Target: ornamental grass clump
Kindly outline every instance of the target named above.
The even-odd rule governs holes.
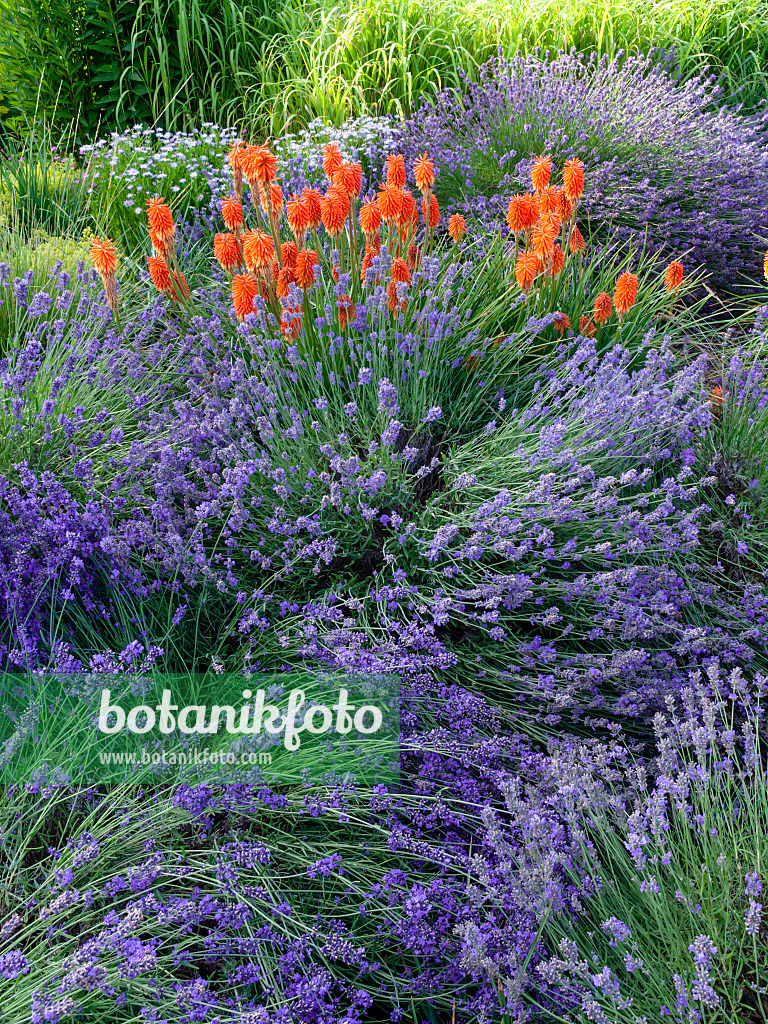
[[[489,221],[502,220],[509,195],[527,184],[533,153],[549,153],[557,163],[577,156],[589,167],[589,177],[582,200],[582,218],[599,237],[616,232],[619,238],[647,244],[676,259],[682,253],[691,267],[704,267],[717,287],[740,288],[760,277],[755,240],[768,222],[768,196],[763,185],[768,171],[768,111],[748,116],[722,106],[722,91],[703,75],[681,84],[668,61],[657,62],[642,56],[591,59],[561,52],[552,58],[533,55],[488,61],[476,81],[440,94],[434,105],[426,104],[405,124],[400,142],[403,153],[412,157],[427,147],[439,173],[438,196],[449,214],[456,211]]]

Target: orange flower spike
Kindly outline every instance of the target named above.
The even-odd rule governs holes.
[[[117,251],[111,239],[105,237],[103,240],[95,238],[90,247],[90,256],[94,266],[98,273],[103,277],[106,275],[114,275],[117,267]]]
[[[290,284],[296,282],[295,269],[285,263],[282,268],[279,269],[276,282],[276,294],[278,298],[282,298],[287,297]]]
[[[261,270],[271,264],[275,256],[275,249],[274,242],[271,236],[262,231],[254,231],[244,235],[242,240],[244,257],[247,268],[251,271]]]
[[[388,184],[380,185],[378,200],[378,206],[382,217],[391,227],[398,220],[402,206],[402,189],[401,187]]]
[[[531,246],[538,257],[543,261],[553,252],[556,233],[551,231],[546,224],[541,221],[534,228],[531,235]]]
[[[526,229],[529,222],[529,214],[523,196],[512,196],[509,202],[506,219],[509,229],[512,234],[516,234]]]
[[[281,187],[274,183],[269,186],[268,196],[272,206],[272,213],[278,216],[282,210],[284,203],[284,195]]]
[[[277,157],[269,151],[266,146],[257,147],[252,159],[252,165],[254,172],[254,176],[261,184],[269,184],[275,180],[277,169]]]
[[[527,295],[534,282],[538,269],[538,258],[536,252],[529,250],[524,250],[517,258],[515,265],[515,276],[522,292]]]
[[[355,196],[356,197],[359,193],[362,181],[362,168],[360,168],[360,177],[358,180],[356,165],[344,162],[335,170],[332,180],[334,186],[349,197]]]
[[[381,221],[381,213],[376,200],[365,199],[361,207],[359,213],[359,223],[368,244],[372,238],[379,233]]]
[[[232,282],[232,288],[233,304],[238,320],[242,322],[246,315],[253,312],[253,301],[258,293],[257,283],[251,274],[235,275]]]
[[[359,197],[362,189],[363,169],[361,163],[352,163],[351,167],[354,174],[354,189],[352,194],[357,198]]]
[[[117,313],[118,305],[117,285],[116,280],[117,254],[116,249],[111,239],[106,237],[102,240],[96,237],[90,246],[90,255],[94,266],[101,278],[104,288],[108,304],[114,313]]]
[[[557,192],[555,211],[561,219],[561,221],[569,221],[573,213],[573,204],[571,200],[564,189],[559,189]]]
[[[577,225],[573,225],[570,232],[569,239],[569,245],[571,253],[574,254],[579,252],[585,247],[585,241]]]
[[[585,315],[581,315],[579,323],[579,333],[584,337],[594,337],[597,331],[595,324]]]
[[[448,232],[454,243],[459,243],[464,237],[466,233],[466,229],[465,220],[463,216],[459,214],[454,214],[449,218],[448,227]]]
[[[411,272],[406,261],[399,257],[397,257],[392,261],[391,278],[395,283],[403,282],[410,285],[412,280],[411,276]]]
[[[429,198],[429,205],[425,197],[423,201],[423,210],[425,223],[430,230],[434,230],[438,225],[440,221],[440,212],[437,198],[433,192]]]
[[[317,251],[303,249],[298,252],[295,272],[297,285],[304,291],[308,290],[315,282],[314,269],[318,262]]]
[[[412,242],[408,247],[407,254],[407,262],[408,266],[411,271],[415,270],[419,257],[419,248],[417,244]]]
[[[162,256],[150,256],[148,262],[148,270],[153,283],[159,292],[167,296],[173,296],[173,285],[169,271],[166,263]]]
[[[612,309],[612,301],[610,296],[607,292],[602,292],[596,297],[593,308],[593,319],[599,326],[608,320],[611,315]]]
[[[303,190],[302,199],[306,205],[308,217],[307,225],[310,230],[315,231],[319,228],[322,222],[321,209],[321,195],[317,189],[307,187]]]
[[[213,250],[215,258],[226,272],[230,272],[240,264],[240,255],[237,240],[233,234],[229,234],[217,233],[215,236]]]
[[[390,154],[387,159],[386,167],[387,179],[387,184],[395,187],[401,189],[405,188],[406,182],[406,171],[404,157],[399,154]]]
[[[540,226],[541,226],[555,238],[561,226],[561,219],[556,212],[552,211],[550,212],[542,212],[539,221]]]
[[[552,253],[552,275],[557,276],[563,268],[565,263],[565,256],[562,249],[559,244],[555,244]]]
[[[332,185],[321,199],[321,212],[322,222],[328,234],[335,238],[340,234],[344,227],[349,211],[349,203],[346,195]]]
[[[539,219],[540,211],[538,196],[534,194],[524,194],[521,198],[521,207],[523,212],[524,224],[524,230],[529,230],[533,228]]]
[[[683,264],[679,261],[672,261],[667,267],[665,273],[665,286],[666,290],[671,292],[677,290],[682,283],[684,275]]]
[[[292,195],[286,204],[286,214],[289,227],[299,246],[303,238],[305,233],[309,226],[309,210],[306,202],[302,198]]]
[[[409,190],[404,189],[402,193],[402,200],[400,212],[398,218],[398,226],[404,235],[413,226],[414,216],[416,213],[416,201]],[[418,215],[415,216],[416,223],[415,227],[418,227]]]
[[[623,318],[635,302],[638,288],[638,276],[625,271],[618,279],[613,299],[613,304],[620,318]]]
[[[531,172],[531,176],[534,189],[539,193],[548,185],[553,167],[551,159],[547,156],[536,157]]]
[[[414,175],[417,188],[424,194],[431,191],[434,185],[435,178],[433,162],[429,158],[426,152],[414,162]]]
[[[710,394],[710,402],[714,410],[719,412],[719,408],[723,405],[724,398],[722,388],[721,386],[717,385]]]
[[[147,201],[146,206],[150,231],[154,234],[159,241],[166,243],[175,237],[175,229],[171,212],[169,207],[161,197],[157,196]]]
[[[768,281],[768,251],[766,251],[764,258],[763,266],[764,274],[765,279]]]
[[[283,265],[295,270],[298,252],[296,244],[290,240],[281,244],[281,256]]]
[[[553,186],[546,186],[541,190],[539,202],[541,213],[555,212],[557,207],[557,202],[558,190]]]
[[[559,316],[560,317],[555,319],[553,325],[558,333],[562,334],[571,327],[571,323],[569,317],[560,311]]]
[[[224,197],[222,200],[222,216],[227,230],[231,232],[243,227],[244,222],[241,202],[235,197]]]
[[[584,186],[584,166],[581,160],[575,159],[570,159],[565,162],[563,170],[563,177],[564,189],[568,197],[572,203],[576,202],[583,192]]]
[[[327,178],[332,181],[336,171],[344,162],[341,153],[337,144],[329,141],[323,148],[323,167]]]
[[[370,268],[372,264],[373,254],[369,246],[366,245],[363,260],[361,266],[361,271],[360,278],[362,282],[365,282],[366,271]]]

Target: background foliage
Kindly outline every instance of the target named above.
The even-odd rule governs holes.
[[[683,75],[693,74],[706,64],[724,75],[728,93],[739,89],[739,98],[752,108],[767,97],[768,23],[766,0],[688,0],[680,4],[654,0],[635,6],[615,0],[599,5],[590,0],[570,0],[556,8],[547,0],[394,0],[353,0],[340,4],[325,0],[174,0],[162,5],[155,0],[0,0],[0,102],[6,127],[17,129],[39,109],[49,115],[55,107],[62,122],[78,119],[80,141],[93,136],[97,126],[118,127],[141,121],[182,129],[210,119],[222,124],[242,123],[261,133],[273,133],[322,115],[336,122],[360,113],[409,115],[416,100],[440,88],[457,84],[501,48],[506,55],[548,46],[612,55],[616,52],[675,46]]]

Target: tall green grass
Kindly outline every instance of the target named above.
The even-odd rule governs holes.
[[[37,109],[49,114],[55,107],[63,121],[79,119],[84,138],[101,126],[121,126],[141,120],[172,128],[189,128],[209,119],[224,124],[243,124],[257,134],[275,134],[322,116],[337,123],[357,113],[409,115],[422,97],[446,86],[455,86],[501,48],[507,55],[540,47],[569,48],[602,54],[676,46],[681,72],[690,76],[707,64],[724,76],[725,87],[752,108],[768,96],[768,0],[647,0],[635,5],[622,0],[368,0],[160,0],[116,1],[111,7],[92,0],[0,0],[0,90],[30,120]]]
[[[691,75],[706,65],[722,76],[729,93],[741,88],[740,99],[753,107],[768,95],[768,3],[764,0],[688,0],[679,4],[668,0],[648,0],[636,5],[616,0],[466,0],[285,0],[274,16],[278,26],[258,75],[250,88],[254,100],[246,105],[252,122],[264,125],[275,135],[285,127],[321,115],[337,122],[355,113],[408,115],[421,97],[443,87],[460,85],[463,76],[473,77],[478,66],[502,49],[507,55],[543,48],[569,48],[612,56],[618,51],[676,47],[682,75]]]

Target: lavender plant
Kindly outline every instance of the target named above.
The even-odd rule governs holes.
[[[412,156],[427,148],[440,169],[439,194],[451,207],[488,222],[501,219],[510,194],[527,187],[532,156],[546,151],[558,162],[576,155],[592,170],[582,203],[592,228],[600,232],[614,227],[623,238],[647,243],[710,273],[716,286],[735,289],[759,278],[758,241],[768,217],[763,184],[768,158],[765,111],[747,117],[722,105],[722,92],[703,74],[681,83],[674,70],[674,56],[661,54],[661,60],[619,54],[612,60],[582,57],[561,52],[553,58],[540,54],[488,61],[475,83],[441,93],[433,105],[426,102],[404,127],[400,146]]]

